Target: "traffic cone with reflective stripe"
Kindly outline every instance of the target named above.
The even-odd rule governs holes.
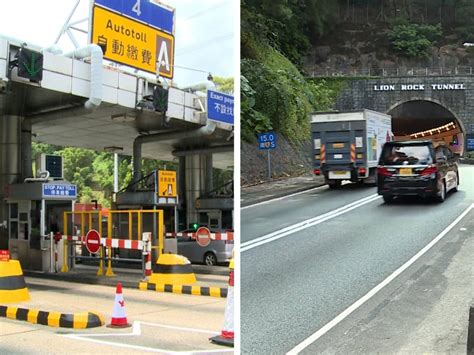
[[[111,322],[107,327],[120,328],[129,327],[132,325],[127,322],[127,318],[125,312],[125,304],[122,292],[122,284],[118,283],[117,285],[115,298],[113,311],[112,315]]]
[[[234,289],[234,262],[232,258],[229,265],[230,269],[229,280],[229,284],[227,296],[227,302],[226,306],[225,315],[224,325],[220,335],[210,338],[211,342],[221,345],[233,347],[234,345]]]

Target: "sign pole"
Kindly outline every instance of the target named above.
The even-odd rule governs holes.
[[[268,170],[268,179],[270,182],[272,178],[271,169],[271,164],[270,153],[270,149],[267,149],[267,154]]]

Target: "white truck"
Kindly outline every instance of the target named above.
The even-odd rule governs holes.
[[[384,143],[393,140],[393,134],[391,130],[391,116],[381,113],[365,109],[360,111],[342,112],[323,112],[311,114],[311,126],[313,146],[314,166],[314,174],[324,176],[326,183],[332,188],[340,187],[342,181],[347,180],[354,182],[363,181],[369,183],[375,183],[377,163]]]

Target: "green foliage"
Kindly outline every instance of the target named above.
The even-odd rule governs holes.
[[[243,139],[250,142],[255,139],[255,134],[274,129],[285,135],[289,140],[295,142],[307,139],[309,135],[309,113],[315,110],[326,110],[330,108],[333,102],[331,92],[324,82],[315,82],[306,80],[293,64],[281,54],[269,46],[259,45],[259,60],[245,59],[241,60],[241,133]]]
[[[302,67],[304,58],[310,49],[312,43],[317,38],[331,29],[336,22],[338,7],[338,2],[333,0],[310,0],[298,1],[276,0],[249,0],[242,1],[241,20],[241,38],[242,56],[254,60],[252,41],[267,44],[280,52],[298,67]]]
[[[217,87],[217,90],[228,94],[233,95],[234,91],[234,77],[226,78],[215,76],[214,76],[213,80]]]
[[[32,142],[32,157],[34,162],[37,156],[42,153],[49,154],[55,154],[63,156],[64,174],[65,180],[77,185],[78,195],[79,202],[86,203],[96,200],[105,207],[110,207],[110,203],[113,192],[114,176],[113,178],[114,160],[113,154],[102,152],[100,153],[92,150],[70,147],[66,148],[40,143]],[[119,156],[119,171],[118,175],[119,183],[119,190],[124,188],[130,184],[133,177],[131,161],[131,156]],[[148,159],[142,159],[142,170],[145,175],[150,173],[156,169],[162,169],[177,170],[177,164],[172,162],[166,162]]]
[[[457,34],[461,37],[462,42],[474,42],[474,2],[471,0],[458,0],[457,2],[459,3],[458,8],[456,11],[456,25],[455,29]]]
[[[441,24],[435,26],[429,25],[405,24],[399,24],[394,26],[389,35],[389,37],[395,49],[403,55],[412,58],[421,58],[429,56],[428,50],[440,39],[442,33]]]

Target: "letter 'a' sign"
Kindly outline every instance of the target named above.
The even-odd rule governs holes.
[[[91,43],[97,44],[102,47],[105,59],[167,78],[173,78],[174,58],[174,10],[149,0],[124,0],[120,1],[104,0],[95,0],[92,13],[92,26],[90,35]]]

